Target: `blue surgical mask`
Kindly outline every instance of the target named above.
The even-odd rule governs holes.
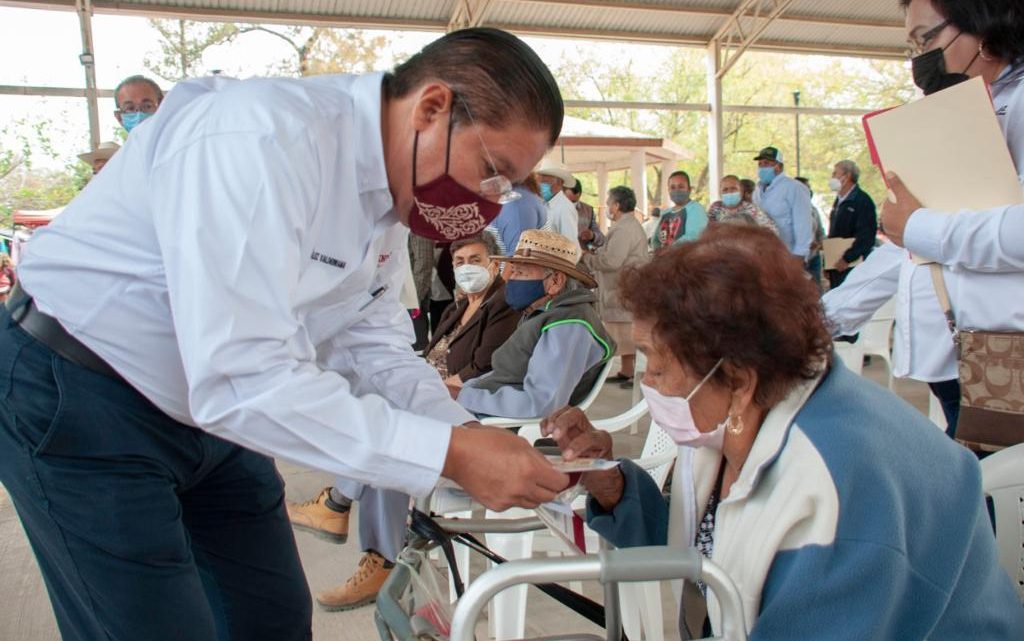
[[[539,186],[542,198],[546,201],[550,201],[554,196],[554,194],[551,185],[547,183],[540,183]]]
[[[680,205],[684,204],[689,201],[690,195],[690,190],[677,189],[675,190],[670,190],[669,194],[671,199],[673,203]]]
[[[536,279],[534,280],[510,280],[506,283],[505,296],[506,301],[513,310],[523,310],[545,295],[544,279]]]
[[[154,114],[138,111],[136,112],[122,113],[121,118],[122,124],[125,130],[129,133],[143,121]]]
[[[740,203],[742,199],[742,196],[740,192],[734,192],[722,194],[722,202],[726,207],[731,208],[737,207]]]
[[[759,181],[764,184],[768,185],[772,182],[776,175],[775,168],[770,166],[768,167],[758,167],[758,173]]]

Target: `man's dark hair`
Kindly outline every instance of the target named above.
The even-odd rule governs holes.
[[[570,188],[566,188],[568,189],[578,196],[582,194],[582,190],[581,181],[573,175],[573,177],[575,180],[575,185]]]
[[[502,255],[494,235],[485,231],[473,236],[452,242],[450,249],[452,256],[458,250],[470,245],[479,244],[484,246],[486,252],[489,256]]]
[[[740,180],[741,192],[743,200],[747,202],[751,202],[751,197],[756,188],[756,184],[753,180],[744,178]]]
[[[961,31],[978,37],[982,42],[986,55],[997,57],[1012,63],[1024,58],[1024,27],[1024,4],[1019,0],[930,0],[933,8]],[[909,5],[911,0],[900,0],[900,4],[905,10]]]
[[[692,183],[691,179],[689,175],[686,171],[680,170],[672,172],[669,176],[669,180],[675,177],[680,176],[685,177],[688,185],[692,187]]]
[[[557,83],[547,67],[535,52],[523,41],[507,32],[491,28],[472,28],[451,32],[432,42],[385,76],[383,84],[385,96],[390,99],[403,97],[427,81],[434,80],[447,84],[458,97],[453,106],[452,116],[454,125],[469,120],[465,112],[468,106],[474,120],[494,128],[502,128],[514,122],[547,129],[550,145],[554,145],[560,134],[564,116],[564,105]]]
[[[147,84],[153,89],[157,96],[158,102],[162,102],[164,95],[162,90],[156,82],[151,79],[141,75],[133,75],[122,80],[117,86],[114,91],[115,106],[119,111],[121,107],[119,100],[119,93],[123,87],[134,84]]]
[[[632,189],[626,186],[617,186],[610,189],[608,193],[610,199],[617,203],[621,212],[626,213],[634,212],[637,203],[635,193]]]

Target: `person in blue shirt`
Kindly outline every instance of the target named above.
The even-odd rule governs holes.
[[[753,196],[754,203],[769,215],[776,224],[781,238],[791,253],[806,262],[809,258],[811,246],[813,242],[813,227],[811,197],[808,188],[784,173],[783,153],[775,147],[768,146],[762,149],[754,159],[758,164],[758,184]]]
[[[522,197],[504,204],[498,216],[485,230],[496,238],[501,255],[510,255],[517,246],[522,232],[529,229],[541,229],[547,221],[547,210],[544,200],[540,197],[535,180],[531,174],[521,185],[514,186],[514,190]]]
[[[672,173],[668,179],[669,197],[674,207],[662,211],[657,229],[651,239],[651,245],[654,250],[680,243],[695,241],[707,226],[708,218],[704,207],[699,203],[690,199],[691,193],[691,181],[687,172],[680,170]]]

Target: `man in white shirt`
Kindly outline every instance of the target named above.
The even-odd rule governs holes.
[[[372,486],[424,495],[443,473],[485,504],[500,509],[549,501],[569,480],[519,438],[499,430],[464,429],[474,418],[452,401],[435,371],[411,351],[412,325],[399,299],[409,230],[435,240],[452,240],[481,230],[559,135],[563,109],[556,82],[534,52],[510,34],[485,28],[449,33],[388,74],[240,81],[218,77],[181,83],[55,223],[38,234],[19,274],[24,287],[7,306],[0,349],[5,402],[0,408],[0,478],[10,494],[40,562],[64,639],[298,640],[311,638],[311,602],[284,507],[283,484],[269,455],[285,458]]]
[[[545,158],[536,171],[536,179],[541,192],[541,196],[547,204],[548,210],[548,221],[544,228],[560,234],[571,240],[579,247],[579,230],[578,226],[579,216],[575,205],[564,193],[564,188],[573,188],[576,184],[576,180],[566,166],[550,158]]]

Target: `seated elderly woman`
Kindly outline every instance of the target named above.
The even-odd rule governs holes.
[[[455,304],[449,305],[441,317],[437,328],[424,351],[425,358],[439,373],[447,385],[460,388],[465,381],[490,371],[492,354],[516,329],[521,314],[509,306],[505,299],[505,283],[498,274],[498,263],[490,258],[500,253],[497,243],[492,235],[484,234],[453,242],[450,248],[459,295]]]
[[[958,639],[989,640],[1019,638],[1024,628],[1024,612],[1005,571],[999,566],[976,457],[947,438],[919,412],[883,388],[853,374],[830,356],[830,344],[815,288],[774,233],[757,227],[723,225],[707,231],[700,240],[663,254],[644,267],[625,272],[620,285],[624,304],[633,311],[636,344],[649,358],[642,385],[653,419],[681,446],[669,505],[646,472],[626,460],[615,470],[583,475],[589,494],[587,519],[591,527],[618,546],[671,544],[697,547],[729,572],[741,592],[750,639],[898,639],[902,641]],[[566,458],[612,455],[610,435],[595,430],[580,412],[566,408],[545,421],[542,430],[557,440]],[[717,605],[709,598],[710,620],[717,623]]]

